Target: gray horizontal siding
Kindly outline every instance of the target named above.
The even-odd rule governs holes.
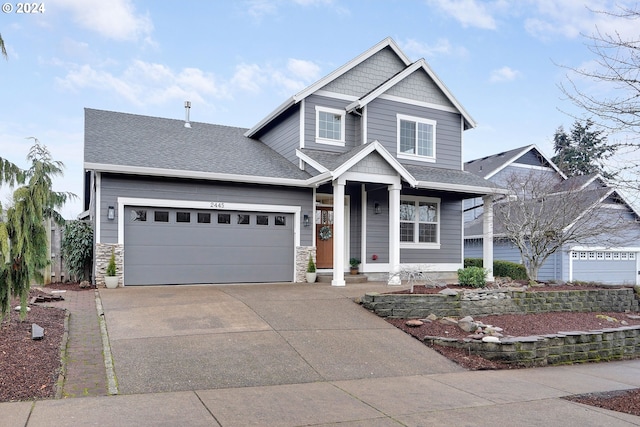
[[[401,159],[400,162],[404,164],[423,165],[452,169],[461,170],[462,148],[461,114],[454,113],[382,99],[376,99],[367,106],[367,141],[378,140],[393,155],[397,155],[397,113],[436,121],[436,163],[430,163]]]
[[[356,121],[360,120],[358,117],[348,113],[345,118],[345,147],[336,146],[316,143],[316,106],[336,109],[344,111],[349,102],[341,99],[332,98],[314,95],[312,95],[305,99],[305,130],[304,134],[305,142],[305,148],[318,150],[322,150],[336,152],[346,152],[358,145],[360,145],[356,135]]]
[[[113,222],[106,219],[107,206],[117,206],[117,197],[123,197],[176,200],[206,201],[236,203],[301,206],[302,213],[313,211],[313,198],[311,189],[291,188],[282,188],[266,186],[235,184],[195,180],[186,180],[136,177],[120,175],[102,174],[100,207],[101,219],[101,229],[100,242],[105,243],[117,243],[118,217]],[[301,245],[311,245],[312,240],[311,227],[300,227],[301,233]]]
[[[299,133],[300,123],[300,114],[299,107],[297,106],[290,110],[287,114],[280,118],[277,125],[270,126],[265,133],[261,135],[260,140],[268,146],[291,162],[297,164],[298,160],[294,151],[299,147],[300,131]]]

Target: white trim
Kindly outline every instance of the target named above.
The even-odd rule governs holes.
[[[469,185],[445,183],[425,181],[418,181],[415,186],[417,188],[439,190],[447,190],[465,193],[496,194],[509,194],[509,190],[500,188],[482,187],[473,186]]]
[[[345,146],[346,115],[346,111],[315,105],[315,143],[321,144],[339,146]],[[326,113],[331,115],[340,116],[340,139],[335,139],[323,137],[320,136],[320,113]]]
[[[296,156],[303,161],[318,171],[318,172],[323,173],[329,172],[329,170],[321,164],[304,153],[298,150],[296,150]]]
[[[414,240],[411,242],[404,242],[399,240],[400,249],[440,249],[441,245],[441,235],[440,231],[441,225],[441,199],[434,197],[427,197],[407,195],[400,195],[400,205],[402,205],[402,201],[413,202],[416,207],[415,214],[415,219],[412,221],[403,221],[400,217],[400,213],[398,212],[400,224],[405,223],[412,223],[418,226],[414,228]],[[420,242],[416,239],[419,239],[419,224],[423,223],[428,224],[433,224],[433,222],[421,222],[419,219],[419,211],[418,207],[420,202],[432,203],[436,204],[436,242]]]
[[[313,93],[313,95],[344,101],[352,102],[358,99],[357,96],[340,93],[321,89]]]
[[[567,177],[542,151],[534,144],[524,147],[513,155],[509,160],[503,163],[498,167],[492,171],[488,171],[488,173],[484,176],[485,180],[490,178],[508,166],[514,164],[515,160],[521,157],[530,150],[535,149],[539,155],[543,157],[551,166],[562,178],[567,179]],[[499,154],[497,154],[488,157],[495,157]]]
[[[591,251],[602,252],[640,252],[640,247],[614,247],[592,246],[574,246],[569,249],[570,252],[587,252]]]
[[[306,104],[306,100],[302,100],[300,104],[299,115],[299,148],[304,150],[305,146],[305,118]]]
[[[269,177],[219,173],[168,169],[148,167],[133,166],[105,164],[86,162],[83,168],[103,172],[108,172],[123,173],[135,175],[188,178],[234,182],[264,184],[300,187],[309,187],[311,179],[304,180],[298,179]]]
[[[367,241],[366,237],[367,229],[367,217],[368,195],[366,190],[366,186],[363,182],[361,185],[361,237],[361,245],[360,243],[361,251],[360,256],[361,264],[363,272],[364,272],[368,265],[367,260],[367,256],[366,252],[367,248]]]
[[[517,163],[513,163],[509,166],[516,168],[519,168],[531,170],[545,171],[556,172],[553,168],[545,166],[533,165],[523,164]]]
[[[95,175],[96,182],[95,183],[96,187],[95,198],[96,196],[95,205],[95,235],[96,233],[95,240],[96,244],[101,242],[101,173],[96,170]]]
[[[378,98],[414,106],[423,107],[435,110],[454,113],[461,113],[455,108],[441,105],[412,99],[404,98],[395,95],[383,94],[378,97]],[[463,132],[464,130],[464,116],[461,115],[461,119],[463,124]]]
[[[361,136],[362,140],[361,141],[361,145],[365,145],[367,143],[368,139],[368,108],[369,107],[365,106],[361,114],[361,129],[362,131]]]
[[[414,160],[424,162],[436,162],[436,148],[437,122],[434,120],[421,117],[405,115],[406,114],[396,114],[396,150],[398,158]],[[401,121],[416,123],[414,146],[415,153],[406,153],[401,151]],[[431,136],[432,140],[432,155],[430,156],[417,154],[419,141],[418,138],[418,124],[425,124],[432,127],[432,132]]]

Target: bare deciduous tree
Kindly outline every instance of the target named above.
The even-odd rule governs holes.
[[[635,220],[634,214],[622,203],[614,189],[602,186],[582,188],[584,183],[589,180],[584,177],[578,177],[564,181],[559,186],[532,170],[530,174],[514,174],[508,177],[504,185],[511,191],[512,196],[494,205],[494,233],[512,242],[520,252],[522,261],[531,279],[536,280],[541,267],[550,256],[567,245],[586,245],[611,246],[619,245],[625,241],[625,232]]]

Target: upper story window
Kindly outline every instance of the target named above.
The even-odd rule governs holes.
[[[322,144],[337,145],[344,146],[345,142],[345,123],[346,111],[316,106],[316,142]]]
[[[425,161],[435,161],[436,121],[422,118],[401,115],[397,115],[397,122],[398,158],[415,159]]]
[[[440,241],[439,238],[440,213],[439,215],[440,200],[436,198],[412,197],[401,197],[400,208],[400,239],[401,247],[439,248]]]

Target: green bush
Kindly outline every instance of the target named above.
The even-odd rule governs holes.
[[[64,262],[71,276],[79,280],[85,280],[89,278],[90,270],[93,258],[93,230],[90,223],[83,221],[66,221],[61,247]]]
[[[316,266],[314,262],[313,258],[311,254],[309,254],[309,256],[307,270],[308,273],[312,273],[316,272]]]
[[[514,262],[496,260],[493,264],[493,272],[494,276],[501,277],[508,277],[514,280],[525,280],[528,278],[525,266],[521,264],[513,263]]]
[[[467,286],[471,286],[475,288],[481,288],[486,286],[486,279],[487,271],[480,267],[471,266],[473,267],[467,267],[463,269],[459,269],[457,272],[460,285]]]
[[[106,269],[106,275],[109,276],[116,276],[116,271],[115,254],[113,249],[112,248],[112,253],[110,257],[109,262]]]
[[[493,265],[493,275],[496,277],[508,277],[514,280],[525,280],[528,278],[526,268],[520,264],[508,261],[494,260]],[[483,262],[482,258],[464,258],[464,267],[483,267]]]

